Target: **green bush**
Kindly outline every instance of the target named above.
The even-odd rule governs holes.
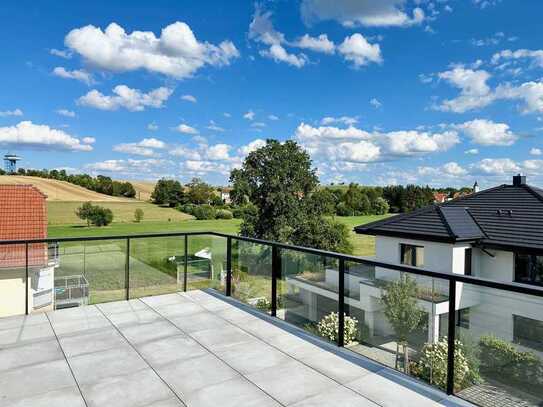
[[[215,210],[211,205],[207,204],[202,204],[204,205],[199,205],[195,206],[192,212],[192,215],[197,218],[195,219],[202,220],[208,220],[215,219],[216,212]]]
[[[181,205],[178,208],[180,211],[188,214],[193,215],[193,212],[196,207],[196,205],[188,203],[187,204]]]
[[[446,336],[435,343],[428,343],[424,345],[418,363],[413,363],[410,370],[412,374],[422,379],[443,389],[446,389],[447,381],[448,343]],[[455,391],[458,391],[480,381],[478,371],[475,371],[470,368],[470,362],[467,357],[463,343],[455,339],[454,385]]]
[[[321,319],[317,326],[318,334],[323,337],[333,342],[338,342],[339,322],[338,313],[332,312]],[[346,346],[356,339],[358,331],[358,322],[356,318],[345,315],[344,318],[344,342]]]
[[[514,345],[509,342],[496,337],[492,335],[487,335],[480,338],[479,344],[481,351],[481,369],[490,376],[498,378],[503,382],[511,382],[524,384],[528,384],[532,386],[543,385],[543,363],[541,359],[532,352],[526,352],[518,350]]]
[[[141,208],[137,208],[134,213],[134,221],[138,223],[142,221],[144,217],[144,212]]]
[[[111,210],[107,208],[96,206],[90,216],[90,221],[93,225],[98,226],[107,226],[112,222],[113,218],[113,214]]]
[[[231,211],[224,209],[218,209],[216,212],[216,219],[231,219],[233,218],[233,214]]]
[[[336,212],[338,216],[354,216],[354,210],[348,206],[347,205],[346,203],[342,202],[341,202],[337,205],[336,210]]]
[[[90,226],[90,224],[97,226],[104,226],[108,225],[112,222],[113,218],[113,214],[111,210],[97,205],[94,205],[89,202],[85,202],[83,205],[76,210],[76,215],[81,219],[87,221],[87,226]]]

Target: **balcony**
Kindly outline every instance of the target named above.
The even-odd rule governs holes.
[[[542,337],[519,342],[513,327],[507,324],[502,305],[524,317],[536,319],[543,313],[543,289],[517,284],[509,284],[382,263],[346,255],[211,232],[57,239],[21,242],[0,242],[6,254],[14,246],[12,266],[0,269],[0,303],[8,297],[14,304],[9,310],[13,316],[0,319],[0,405],[59,405],[194,406],[229,405],[236,406],[267,405],[324,406],[329,405],[384,406],[469,405],[539,406],[543,401]],[[404,339],[394,327],[382,298],[390,283],[409,277],[414,281],[411,306],[420,317]],[[55,244],[55,261],[32,261],[35,247],[41,254],[44,243]],[[49,306],[33,304],[37,292],[54,292]],[[499,355],[503,349],[523,361],[521,366]],[[470,308],[468,318],[461,311]],[[378,279],[372,270],[380,269]]]

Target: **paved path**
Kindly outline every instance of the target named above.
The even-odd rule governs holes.
[[[443,393],[415,382],[395,372],[310,337],[284,323],[246,311],[244,307],[202,291],[193,291],[56,311],[45,314],[0,319],[0,405],[42,407],[56,406],[79,407],[111,406],[122,407],[218,406],[225,407],[309,406],[376,407],[459,405],[455,399],[446,399]]]

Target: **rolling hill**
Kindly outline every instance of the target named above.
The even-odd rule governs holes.
[[[135,198],[139,200],[146,201],[150,201],[152,193],[155,187],[156,182],[154,181],[127,180],[122,180],[131,183],[136,190],[136,194]]]
[[[115,197],[98,193],[64,181],[27,176],[4,175],[0,177],[0,184],[7,184],[11,185],[16,184],[33,185],[47,196],[47,201],[84,202],[82,201],[103,202],[134,202],[133,199],[119,197]]]

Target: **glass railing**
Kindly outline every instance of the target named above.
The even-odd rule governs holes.
[[[256,310],[280,319],[320,338],[474,403],[482,405],[497,405],[499,401],[508,400],[508,405],[535,406],[543,404],[543,288],[512,283],[504,283],[455,274],[378,262],[352,256],[213,232],[169,234],[0,242],[0,316],[35,313],[57,309],[183,291],[204,289],[232,297]]]

